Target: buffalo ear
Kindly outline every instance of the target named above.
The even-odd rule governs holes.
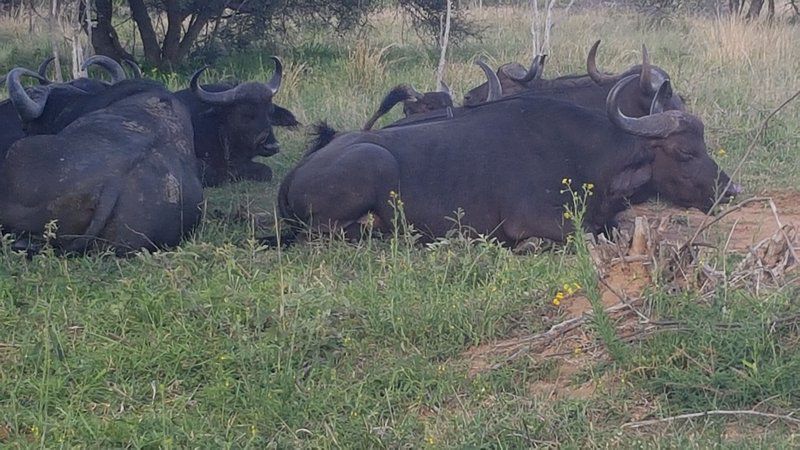
[[[284,127],[295,127],[301,125],[292,112],[284,108],[274,104],[272,113],[270,115],[270,121],[272,125]]]
[[[652,179],[652,164],[646,164],[634,166],[626,167],[622,172],[612,179],[610,190],[610,194],[614,197],[628,197],[634,194],[636,190],[644,185]]]

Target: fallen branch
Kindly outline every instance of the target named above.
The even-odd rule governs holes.
[[[770,197],[769,202],[770,207],[777,225],[787,245],[788,250],[793,258],[795,263],[800,262],[796,253],[793,246],[793,242],[788,236],[778,215],[777,208],[773,200]]]
[[[790,415],[784,415],[767,413],[751,410],[713,410],[701,412],[685,414],[657,419],[634,422],[630,422],[622,425],[621,428],[639,428],[652,425],[664,423],[670,423],[679,420],[691,419],[703,417],[716,416],[756,416],[785,421],[793,424],[800,425],[800,419],[795,418]]]

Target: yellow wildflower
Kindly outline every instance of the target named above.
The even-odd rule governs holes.
[[[719,148],[716,153],[716,154],[718,157],[722,157],[726,155],[727,152],[726,151],[724,148]]]
[[[572,218],[572,213],[570,211],[566,211],[563,213],[563,217],[568,220]]]
[[[426,439],[426,441],[429,445],[433,445],[435,442],[434,438],[432,436],[428,436]]]
[[[561,182],[563,185],[567,185],[567,186],[571,184],[572,182],[573,181],[569,178],[563,178]]]
[[[582,350],[580,346],[575,346],[573,352],[576,355],[578,355],[582,353]]]

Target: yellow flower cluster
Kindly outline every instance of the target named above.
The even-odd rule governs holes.
[[[572,184],[572,182],[571,178],[563,178],[561,182],[563,185],[568,186]]]
[[[719,157],[722,157],[726,155],[727,153],[725,149],[724,148],[720,148],[716,151],[716,155]]]
[[[559,306],[564,299],[576,293],[582,287],[576,282],[570,283],[565,283],[562,287],[562,289],[557,292],[552,302],[554,306]]]

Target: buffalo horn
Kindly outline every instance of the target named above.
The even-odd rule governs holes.
[[[233,103],[236,98],[236,89],[234,88],[219,92],[212,92],[206,91],[199,85],[198,80],[200,76],[209,66],[205,66],[194,73],[190,81],[190,89],[199,99],[205,103],[220,105],[227,105]]]
[[[276,66],[275,71],[271,80],[267,83],[267,87],[271,92],[273,96],[276,95],[280,87],[282,81],[283,67],[281,60],[275,56],[269,57],[274,61]]]
[[[642,53],[643,61],[641,66],[640,85],[643,92],[651,92],[651,66],[649,60],[649,56],[645,45],[643,43],[642,48]]]
[[[35,78],[44,83],[48,83],[47,79],[34,72],[24,68],[15,68],[8,73],[7,78],[9,97],[17,111],[21,119],[26,122],[32,121],[38,118],[42,115],[47,99],[47,90],[40,100],[36,101],[30,98],[21,83],[20,79],[23,75]]]
[[[526,83],[536,79],[538,79],[542,77],[544,63],[547,56],[546,54],[542,55],[536,55],[533,60],[529,69],[523,77],[516,77],[511,74],[507,74],[511,79],[519,83]]]
[[[680,125],[677,119],[672,115],[665,113],[659,113],[639,118],[632,118],[625,115],[621,112],[618,105],[619,99],[619,95],[623,88],[639,76],[637,75],[630,75],[616,83],[609,93],[607,100],[607,114],[612,123],[624,131],[637,136],[653,138],[663,138],[668,136],[676,130]],[[658,91],[666,92],[668,86],[662,85]]]
[[[141,79],[143,75],[141,69],[138,64],[134,61],[126,58],[122,60],[122,63],[128,67],[131,71],[132,72],[135,79]]]
[[[84,71],[91,65],[97,65],[107,71],[111,78],[111,83],[115,84],[127,78],[121,65],[109,57],[102,55],[93,55],[85,60],[81,66],[81,70]]]
[[[590,50],[587,57],[587,72],[590,77],[595,83],[600,84],[614,81],[615,77],[607,75],[602,73],[597,69],[596,60],[596,54],[601,41],[602,40],[597,40],[593,45]]]
[[[47,77],[47,73],[49,66],[55,59],[55,57],[51,56],[43,61],[39,66],[37,71],[39,75],[46,79]],[[44,83],[40,82],[40,83],[45,84],[47,83]]]
[[[662,82],[662,83],[656,93],[651,104],[650,115],[658,114],[664,111],[664,105],[672,96],[672,91],[671,84],[670,80],[666,80]]]
[[[487,78],[488,86],[488,94],[485,102],[490,102],[498,100],[502,97],[502,88],[498,76],[482,59],[479,59],[474,62],[484,71]]]

